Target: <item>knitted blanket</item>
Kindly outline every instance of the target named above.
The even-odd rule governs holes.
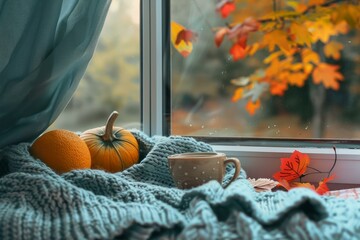
[[[3,167],[0,182],[0,239],[191,239],[355,239],[360,238],[360,204],[357,200],[322,197],[307,189],[297,189],[287,192],[280,191],[276,192],[256,193],[246,178],[244,170],[240,177],[224,190],[218,182],[212,181],[191,190],[180,190],[175,187],[168,168],[167,155],[192,151],[212,151],[211,146],[188,137],[149,137],[138,131],[133,131],[140,144],[141,162],[122,172],[113,174],[98,170],[79,170],[59,175],[55,173],[39,160],[33,158],[28,152],[29,144],[25,143],[8,147],[0,152],[0,162]],[[224,181],[229,181],[234,169],[228,166]]]

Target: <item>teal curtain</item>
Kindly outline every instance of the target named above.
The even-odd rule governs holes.
[[[86,67],[92,56],[108,10],[111,0],[0,0],[0,148],[13,144],[32,141],[43,132],[58,116],[68,103],[85,71]]]

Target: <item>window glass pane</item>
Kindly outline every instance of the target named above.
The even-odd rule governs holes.
[[[360,139],[360,54],[359,7],[354,1],[335,1],[335,4],[328,4],[324,1],[294,1],[286,0],[266,1],[244,0],[229,1],[187,0],[179,1],[171,0],[172,39],[171,60],[172,81],[171,134],[201,136],[242,137],[312,139]],[[230,13],[225,19],[220,15]]]
[[[50,128],[62,128],[77,131],[83,131],[87,129],[104,125],[110,113],[115,110],[120,113],[115,125],[127,128],[136,128],[140,129],[140,29],[140,0],[113,0],[110,7],[96,50],[83,78],[80,82],[79,86],[72,99],[66,108]]]

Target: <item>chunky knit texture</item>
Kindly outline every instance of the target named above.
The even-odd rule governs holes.
[[[0,181],[0,239],[168,239],[333,239],[360,239],[360,201],[337,199],[333,197],[321,197],[309,190],[297,189],[287,192],[278,192],[256,193],[246,179],[245,172],[242,170],[240,177],[224,190],[218,182],[212,181],[199,187],[188,190],[175,189],[168,167],[167,156],[171,154],[193,151],[211,151],[211,146],[185,137],[149,137],[138,131],[133,131],[140,144],[142,162],[120,173],[112,174],[97,170],[85,170],[73,171],[59,176],[40,161],[30,156],[28,150],[30,145],[25,143],[3,149],[0,155],[0,166],[4,167]],[[228,166],[224,182],[231,178],[234,169]]]

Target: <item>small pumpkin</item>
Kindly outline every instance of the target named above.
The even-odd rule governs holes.
[[[80,136],[85,142],[90,150],[91,158],[91,168],[96,169],[101,169],[112,173],[121,171],[139,162],[139,146],[137,140],[131,132],[121,127],[114,127],[114,123],[119,113],[114,110],[109,117],[105,126],[91,129],[84,131]]]

